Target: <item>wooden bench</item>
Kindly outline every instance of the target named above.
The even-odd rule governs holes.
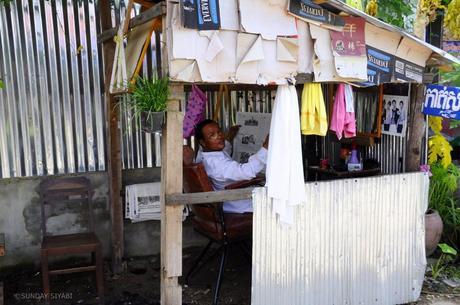
[[[5,237],[4,233],[0,233],[0,256],[4,256],[5,254]],[[3,282],[0,282],[0,305],[4,305],[4,299],[3,286]]]

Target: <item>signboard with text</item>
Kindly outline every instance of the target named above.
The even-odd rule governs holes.
[[[436,116],[440,116],[445,118],[454,119],[460,119],[460,88],[443,86],[439,85],[428,85],[427,87],[424,106],[423,109],[423,113],[427,115]]]
[[[363,83],[359,83],[358,85],[367,86],[372,86],[390,82],[393,74],[394,68],[395,57],[393,55],[369,46],[367,46],[367,56],[368,62],[367,67],[368,81]]]
[[[183,21],[184,27],[189,28],[201,30],[218,30],[220,27],[219,2],[218,0],[181,0]]]
[[[358,17],[343,17],[345,24],[342,31],[330,31],[331,38],[332,42],[332,48],[335,55],[342,56],[366,56],[365,33],[365,22],[364,18]]]
[[[423,83],[424,68],[420,66],[400,58],[395,58],[395,64],[394,79],[398,81],[403,81]]]
[[[345,23],[342,17],[336,15],[322,8],[322,7],[310,0],[289,0],[288,13],[298,18],[302,19],[306,21],[314,22],[323,24],[332,28],[339,28],[344,27]]]

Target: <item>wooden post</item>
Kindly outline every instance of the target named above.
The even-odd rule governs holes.
[[[108,122],[107,143],[107,171],[109,187],[109,195],[111,222],[112,261],[112,270],[116,275],[122,271],[123,245],[123,208],[120,196],[121,184],[121,154],[120,133],[118,125],[119,120],[115,97],[109,93],[112,65],[114,57],[115,48],[115,44],[113,40],[108,40],[103,45],[104,81],[105,98],[107,105],[107,112],[106,114]],[[100,8],[102,31],[107,30],[112,28],[110,0],[100,0]]]
[[[168,107],[166,127],[163,131],[162,142],[162,182],[161,211],[161,305],[182,305],[182,288],[178,282],[178,277],[182,275],[182,217],[183,205],[176,206],[166,205],[166,196],[172,194],[182,192],[182,154],[183,140],[182,135],[183,113],[179,111],[179,100],[175,99],[168,102]],[[183,92],[183,87],[181,86],[177,89]]]
[[[5,255],[5,237],[4,233],[0,233],[0,257]],[[0,282],[0,305],[4,305],[4,299],[3,286],[3,282]]]
[[[410,101],[410,106],[408,120],[408,135],[406,151],[406,171],[411,172],[420,170],[421,159],[423,150],[422,146],[425,135],[425,119],[424,115],[421,111],[424,102],[425,94],[425,86],[422,84],[411,84]]]

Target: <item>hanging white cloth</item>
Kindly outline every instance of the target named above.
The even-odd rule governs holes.
[[[271,120],[267,167],[266,174],[268,197],[272,199],[274,213],[278,215],[281,223],[289,225],[293,223],[294,219],[294,206],[304,203],[306,198],[302,156],[300,126],[300,118],[298,96],[295,86],[282,85],[278,87]]]
[[[128,81],[127,76],[126,59],[125,54],[123,27],[120,24],[117,34],[114,38],[116,45],[114,60],[113,60],[111,77],[109,91],[111,94],[123,92],[127,92]]]

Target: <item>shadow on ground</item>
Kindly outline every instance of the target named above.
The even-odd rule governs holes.
[[[124,272],[117,276],[110,275],[108,262],[105,267],[105,298],[101,303],[96,294],[94,274],[88,273],[60,275],[51,278],[51,289],[52,293],[50,305],[72,305],[76,304],[93,305],[97,304],[114,305],[160,305],[160,265],[159,256],[151,256],[127,260],[125,265]],[[237,247],[231,250],[225,273],[224,280],[220,295],[220,305],[249,305],[251,289],[251,266]],[[5,281],[5,305],[22,305],[47,304],[43,299],[41,287],[41,273],[30,268],[26,270],[16,270],[7,274],[2,274],[0,279]],[[217,275],[218,265],[218,258],[216,257],[205,265],[205,267],[190,280],[189,286],[183,284],[183,304],[189,305],[193,304],[206,305],[212,305],[213,285]],[[418,302],[410,305],[460,305],[460,291],[433,286],[427,277],[421,298]],[[192,248],[184,250],[183,263],[184,275],[191,267],[194,260],[203,248]],[[76,266],[79,262],[73,262]]]
[[[79,273],[55,276],[51,277],[51,300],[50,305],[71,305],[78,304],[91,305],[95,304],[116,305],[160,305],[160,265],[159,256],[151,256],[127,260],[124,273],[117,276],[110,275],[108,262],[105,266],[105,298],[102,303],[97,297],[95,285],[95,276],[91,273]],[[250,305],[251,277],[251,267],[238,248],[231,250],[225,273],[220,295],[220,305]],[[41,273],[29,268],[28,270],[18,270],[5,275],[1,275],[5,283],[5,305],[22,305],[47,304],[43,298],[41,286]],[[189,286],[183,284],[183,304],[198,304],[203,305],[212,304],[213,285],[217,275],[218,265],[218,258],[214,258],[206,264],[203,269],[190,279]],[[183,263],[184,275],[190,269],[194,260],[203,248],[192,248],[184,250]],[[82,262],[72,262],[74,266]]]

